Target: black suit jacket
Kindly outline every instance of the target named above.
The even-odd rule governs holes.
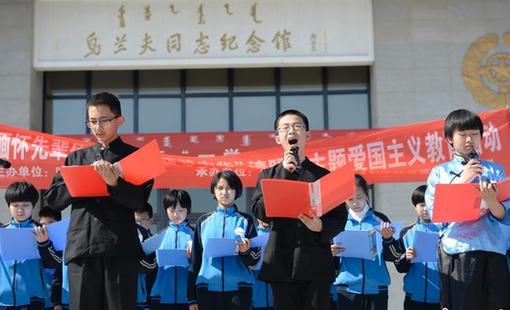
[[[70,225],[67,234],[67,241],[65,255],[65,263],[77,258],[98,256],[141,257],[143,254],[137,233],[137,228],[134,217],[134,212],[145,204],[152,188],[153,181],[151,180],[139,186],[135,186],[121,178],[118,179],[118,185],[114,187],[108,186],[109,197],[76,198],[71,197],[60,173],[57,172],[49,189],[44,196],[44,204],[53,209],[60,211],[72,204]],[[76,165],[89,165],[101,158],[112,163],[116,162],[136,151],[136,147],[125,143],[118,137],[106,150],[99,144],[70,153],[65,161],[65,166]]]

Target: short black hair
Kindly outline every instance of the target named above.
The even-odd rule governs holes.
[[[164,197],[163,202],[163,206],[166,211],[169,207],[170,208],[174,209],[176,207],[177,203],[179,203],[181,207],[187,209],[187,214],[190,214],[192,206],[191,198],[188,192],[184,190],[180,189],[173,189],[166,193]]]
[[[89,107],[93,106],[95,107],[103,105],[108,107],[115,116],[121,116],[121,105],[119,100],[118,97],[111,93],[107,92],[100,92],[102,93],[98,93],[91,97],[87,104],[87,114],[88,112]]]
[[[147,202],[146,202],[143,207],[140,208],[135,211],[137,213],[144,213],[146,212],[151,219],[153,216],[153,209],[152,205]]]
[[[275,120],[274,124],[274,128],[275,132],[278,130],[279,122],[279,120],[283,117],[287,115],[295,115],[301,118],[302,119],[306,129],[306,131],[309,131],[309,123],[308,119],[305,114],[297,110],[292,109],[288,109],[280,113]]]
[[[359,174],[355,174],[354,178],[355,180],[355,186],[357,186],[361,188],[367,197],[368,197],[368,184],[367,182],[363,176]]]
[[[215,188],[217,184],[222,178],[226,180],[230,187],[230,188],[235,190],[235,199],[239,198],[242,194],[243,189],[243,185],[241,180],[237,174],[233,171],[229,170],[225,170],[215,174],[212,179],[210,187],[210,192],[213,196],[214,199],[216,199],[215,194]]]
[[[455,129],[460,131],[465,130],[479,130],[481,136],[483,137],[483,133],[484,129],[483,127],[483,123],[480,117],[475,113],[465,109],[460,109],[450,112],[445,120],[444,127],[444,136],[448,139],[452,139]]]
[[[420,203],[424,203],[425,201],[425,192],[427,187],[426,185],[422,185],[420,186],[419,186],[414,190],[412,194],[411,199],[413,206],[415,206]]]
[[[23,202],[30,201],[34,207],[39,198],[39,193],[35,186],[30,183],[25,181],[20,182],[15,182],[9,185],[5,193],[5,198],[7,205],[17,202]]]
[[[48,207],[42,207],[39,212],[38,214],[39,218],[44,217],[52,218],[53,219],[57,221],[60,221],[62,218],[61,212],[59,211],[54,210]]]

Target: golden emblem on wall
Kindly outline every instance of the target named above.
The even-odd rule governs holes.
[[[463,75],[464,83],[478,102],[492,108],[499,108],[508,107],[510,103],[510,32],[504,33],[502,43],[496,34],[488,34],[475,41],[468,49],[465,56],[463,64]]]

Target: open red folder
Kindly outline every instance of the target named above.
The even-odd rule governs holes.
[[[354,196],[355,189],[354,176],[354,169],[352,164],[348,164],[328,174],[315,182],[307,182],[279,179],[263,179],[261,182],[266,215],[268,217],[297,218],[302,213],[312,217],[313,215],[322,216],[337,206]]]
[[[458,222],[471,221],[479,219],[481,215],[481,211],[480,207],[482,201],[478,183],[472,183],[468,184],[437,184],[434,199],[434,207],[432,221],[435,222]],[[498,200],[501,201],[507,200],[510,196],[510,179],[506,179],[501,182],[497,183],[498,189]]]
[[[164,173],[165,169],[164,163],[161,157],[159,147],[155,139],[135,152],[126,157],[119,162],[122,171],[123,177],[126,181],[135,185],[139,185]],[[72,197],[88,197],[109,196],[106,184],[102,178],[94,169],[90,164],[86,166],[62,166],[60,171],[68,189]]]

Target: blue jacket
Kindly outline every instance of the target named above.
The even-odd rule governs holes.
[[[405,254],[407,248],[412,247],[414,236],[416,231],[433,232],[439,232],[438,224],[428,223],[418,220],[417,222],[403,229],[398,240],[392,239],[384,242],[385,257],[390,254],[397,270],[401,273],[406,273],[404,280],[404,290],[406,294],[411,300],[424,303],[440,303],[440,288],[438,262],[414,263],[406,259]]]
[[[253,303],[253,307],[260,308],[267,308],[273,306],[273,298],[271,289],[271,285],[267,282],[259,280],[257,280],[257,277],[260,271],[261,270],[255,270],[254,273],[255,277],[255,281],[253,285],[253,292],[252,297]],[[256,228],[258,236],[269,233],[269,228],[265,228],[259,225]]]
[[[145,256],[140,259],[139,266],[140,271],[137,276],[137,306],[149,308],[149,297],[152,286],[154,279],[154,274],[157,270],[157,265],[155,261],[155,253],[152,253],[146,256]],[[138,236],[141,243],[152,236],[151,232],[143,227],[137,224]]]
[[[377,294],[383,291],[387,291],[387,287],[390,283],[390,277],[385,262],[381,260],[380,256],[376,256],[374,260],[370,260],[358,258],[342,257],[340,262],[339,273],[334,283],[337,287],[350,293],[367,295],[370,294]],[[369,231],[375,227],[379,227],[382,222],[389,222],[388,218],[381,213],[369,209],[360,223],[349,214],[348,216],[345,230],[360,230]]]
[[[151,292],[151,299],[159,300],[159,303],[164,304],[187,304],[187,291],[188,269],[183,267],[171,267],[159,266],[155,282]],[[162,242],[160,249],[187,249],[189,245],[189,241],[193,240],[193,231],[187,220],[178,225],[170,222]]]
[[[502,203],[506,211],[505,217],[500,221],[489,213],[485,213],[479,219],[475,221],[444,223],[441,232],[442,236],[441,241],[444,251],[450,255],[472,251],[482,251],[493,252],[506,255],[506,241],[501,237],[502,233],[500,223],[510,226],[510,199]],[[425,195],[426,208],[432,219],[434,209],[434,197],[436,184],[444,184],[455,183],[463,169],[462,161],[464,160],[461,156],[455,155],[452,161],[446,162],[435,167],[430,172],[427,183],[427,189]],[[482,177],[483,181],[502,181],[505,177],[505,173],[501,165],[487,161],[481,161],[483,168]],[[473,181],[475,183],[480,182],[477,176]]]
[[[256,265],[261,252],[257,249],[251,249],[243,254],[228,257],[204,258],[204,250],[209,238],[236,238],[235,229],[239,227],[243,228],[245,232],[245,236],[250,239],[256,236],[256,230],[251,216],[238,211],[236,205],[226,209],[219,207],[214,211],[205,214],[198,219],[194,233],[190,267],[190,275],[188,281],[188,303],[192,304],[197,302],[196,290],[198,286],[207,286],[208,290],[217,292],[236,291],[242,286],[251,286],[255,280],[252,271],[248,268]]]
[[[45,275],[45,271],[43,267],[40,259],[24,260],[4,261],[0,256],[0,306],[16,306],[29,305],[33,299],[44,302],[47,296]],[[31,219],[27,219],[21,223],[12,220],[11,223],[3,227],[8,229],[19,228],[30,228],[40,225]]]

